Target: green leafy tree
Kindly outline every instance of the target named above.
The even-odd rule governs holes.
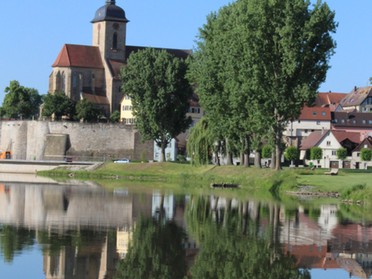
[[[272,147],[268,145],[264,145],[266,146],[263,146],[262,151],[262,158],[271,158],[272,156]]]
[[[323,153],[322,149],[319,147],[312,147],[310,150],[310,159],[313,160],[318,160],[322,159],[322,155]]]
[[[210,163],[212,151],[216,140],[213,135],[213,134],[208,126],[209,122],[206,117],[204,117],[191,129],[190,134],[187,140],[187,152],[190,158],[193,165],[206,165]]]
[[[183,132],[191,125],[191,118],[185,116],[189,107],[189,101],[192,96],[192,89],[185,77],[186,71],[186,65],[184,61],[173,56],[165,51],[160,51],[150,48],[135,53],[130,56],[128,60],[127,66],[122,68],[121,75],[123,91],[131,97],[133,109],[133,114],[136,119],[136,126],[145,140],[154,140],[161,149],[161,161],[165,161],[165,149],[171,139]]]
[[[293,165],[293,161],[298,160],[299,158],[299,152],[298,148],[292,146],[287,148],[284,154],[286,159],[287,160],[291,161],[291,165]]]
[[[116,110],[116,111],[113,112],[110,116],[110,120],[112,123],[116,123],[120,121],[120,112]]]
[[[371,161],[372,157],[372,150],[367,148],[363,148],[362,150],[361,148],[361,153],[360,155],[362,160],[365,161]]]
[[[239,0],[208,16],[206,25],[200,31],[200,40],[192,63],[190,76],[197,85],[197,90],[202,104],[213,119],[220,121],[220,125],[227,135],[245,135],[238,132],[243,130],[247,138],[259,133],[254,127],[268,127],[265,133],[270,135],[275,146],[276,169],[281,169],[282,136],[286,123],[299,115],[303,105],[315,98],[318,87],[325,79],[330,57],[333,53],[335,45],[331,35],[336,29],[334,14],[325,3],[318,1],[310,10],[310,1],[302,0]],[[259,108],[256,112],[252,107]]]
[[[39,111],[39,107],[42,101],[42,97],[41,97],[36,89],[30,88],[25,87],[20,85],[19,81],[11,81],[9,86],[5,88],[5,95],[2,107],[2,116],[6,116],[11,118],[22,119],[29,119],[38,115]]]
[[[345,160],[347,157],[347,149],[345,148],[339,148],[336,152],[337,158],[341,160]]]
[[[85,122],[97,122],[101,112],[94,104],[85,99],[78,101],[76,105],[76,118],[84,121]]]
[[[44,102],[42,114],[43,116],[50,117],[54,116],[56,120],[61,120],[63,115],[64,116],[65,116],[72,120],[75,114],[75,102],[73,101],[67,96],[62,92],[56,92],[52,94],[47,94],[44,98]]]

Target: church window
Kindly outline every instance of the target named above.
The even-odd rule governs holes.
[[[116,31],[113,35],[113,38],[112,49],[116,50],[117,49],[118,37]]]

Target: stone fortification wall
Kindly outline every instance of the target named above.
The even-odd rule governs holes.
[[[45,154],[57,150],[60,154],[60,147],[50,149],[50,138],[54,136],[62,136],[69,140],[67,146],[71,147],[66,151],[66,155],[71,156],[76,160],[106,160],[126,157],[133,160],[148,159],[152,159],[152,142],[142,143],[139,133],[131,127],[120,124],[109,124],[103,123],[91,124],[72,122],[25,121],[0,121],[0,150],[5,151],[8,147],[12,151],[14,159],[35,160],[41,160],[45,159],[46,155],[57,155],[55,154]],[[57,145],[59,143],[65,145],[67,141],[55,141]]]

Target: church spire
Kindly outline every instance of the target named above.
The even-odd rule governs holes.
[[[115,2],[117,1],[113,0],[106,0],[106,4],[111,4],[115,5],[116,3]]]

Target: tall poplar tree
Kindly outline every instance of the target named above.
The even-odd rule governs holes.
[[[191,118],[185,116],[189,108],[189,101],[192,95],[192,89],[185,77],[186,73],[186,65],[184,61],[173,56],[165,51],[161,51],[149,48],[130,55],[126,67],[123,67],[121,73],[122,87],[124,92],[131,97],[134,115],[136,120],[136,126],[145,140],[154,140],[162,151],[161,161],[165,161],[165,149],[171,139],[183,132],[191,125]]]
[[[315,98],[318,87],[325,80],[329,60],[336,46],[330,34],[335,32],[337,25],[334,20],[335,13],[326,4],[319,1],[311,7],[309,0],[239,0],[221,9],[208,17],[206,25],[201,28],[198,48],[191,62],[189,77],[197,86],[197,92],[207,114],[219,114],[223,107],[225,112],[222,118],[212,117],[230,124],[220,124],[227,131],[239,131],[242,135],[258,137],[270,136],[276,148],[276,170],[281,168],[280,161],[283,147],[282,136],[286,122],[299,116],[302,106]]]

